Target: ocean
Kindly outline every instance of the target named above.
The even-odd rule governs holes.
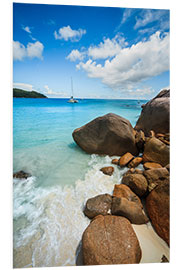
[[[73,104],[67,102],[67,99],[36,99],[14,98],[13,103],[13,172],[23,170],[33,175],[26,180],[13,179],[13,261],[14,267],[40,267],[74,265],[78,264],[79,251],[81,246],[81,241],[82,233],[89,224],[89,219],[83,215],[83,209],[88,198],[104,193],[112,194],[114,184],[120,183],[122,175],[127,169],[121,169],[114,165],[115,171],[112,176],[105,175],[99,170],[104,166],[111,165],[111,160],[115,157],[92,155],[87,154],[80,149],[73,140],[72,135],[73,130],[83,125],[97,117],[111,112],[119,115],[129,120],[134,128],[134,126],[141,112],[141,105],[148,101],[142,100],[112,100],[80,99],[79,103]]]

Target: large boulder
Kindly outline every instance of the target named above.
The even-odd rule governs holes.
[[[91,219],[98,215],[107,215],[109,211],[111,208],[112,199],[111,195],[107,194],[102,194],[97,196],[96,196],[87,200],[84,211],[84,214]]]
[[[151,131],[149,130],[154,130],[156,134],[157,133],[164,133],[169,132],[169,128],[170,102],[170,90],[162,90],[157,96],[148,102],[144,105],[140,116],[136,124],[135,129],[138,130],[142,130],[144,131],[146,135]]]
[[[166,180],[159,185],[154,189],[153,189],[146,199],[146,208],[151,221],[154,228],[157,233],[161,238],[165,240],[168,245],[169,245],[169,182],[170,181]]]
[[[143,159],[144,161],[148,161],[158,163],[164,167],[165,166],[168,164],[169,164],[169,155],[170,151],[169,146],[166,145],[158,139],[154,137],[151,137],[145,144],[145,146],[143,155]]]
[[[84,265],[97,265],[120,264],[130,264],[139,263],[141,259],[142,253],[137,237],[129,220],[123,217],[115,216],[101,216],[101,215],[94,218],[84,232],[82,238],[82,245],[83,261]]]
[[[75,142],[86,152],[91,154],[95,153],[96,154],[106,154],[111,156],[115,155],[120,156],[128,152],[134,155],[137,155],[137,148],[135,144],[135,138],[132,126],[129,121],[113,113],[110,113],[95,119],[83,126],[79,128],[75,129],[72,135]]]
[[[143,172],[145,173],[143,173],[146,178],[148,182],[148,190],[151,191],[157,186],[157,185],[162,183],[162,181],[169,180],[169,173],[168,169],[164,167],[165,168],[160,168],[150,169]]]
[[[136,202],[130,201],[124,197],[118,198],[120,197],[113,197],[112,202],[112,203],[111,213],[114,215],[122,216],[127,218],[131,223],[136,224],[144,224],[148,222],[149,221],[142,209]]]

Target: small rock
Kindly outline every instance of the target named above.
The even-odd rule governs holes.
[[[84,211],[84,213],[87,217],[91,219],[98,215],[107,215],[110,209],[111,209],[111,205],[112,199],[111,195],[107,194],[102,194],[97,196],[96,196],[87,200]]]
[[[170,172],[170,164],[169,164],[164,167]]]
[[[119,164],[119,159],[115,158],[116,159],[112,159],[111,163],[117,165]]]
[[[140,131],[136,131],[135,140],[136,145],[139,151],[143,151],[144,149],[145,139],[145,135],[143,131],[141,129]]]
[[[13,174],[13,178],[26,179],[29,177],[31,177],[31,174],[27,173],[22,170],[20,171],[19,171]]]
[[[149,221],[147,217],[143,212],[142,208],[136,203],[132,201],[130,201],[123,197],[119,198],[120,197],[113,197],[111,211],[113,215],[123,216],[127,218],[131,223],[136,224],[144,224],[148,222]]]
[[[141,174],[127,174],[129,175],[124,175],[122,179],[122,184],[124,184],[130,187],[132,191],[136,194],[141,197],[142,196],[146,193],[148,186],[148,184],[146,178]]]
[[[145,170],[157,168],[162,168],[162,167],[159,163],[151,162],[145,162],[143,165],[143,166]]]
[[[150,192],[154,188],[159,184],[166,180],[169,180],[169,172],[165,167],[163,168],[150,169],[145,171],[144,170],[144,175],[146,178],[148,182],[148,189]]]
[[[127,152],[127,153],[120,157],[119,162],[120,167],[125,167],[134,157],[131,153]]]
[[[142,161],[143,160],[142,157],[135,157],[128,165],[129,168],[134,168],[138,166]]]
[[[99,170],[101,171],[106,175],[112,176],[110,175],[112,175],[114,171],[114,167],[110,166],[106,167],[104,167]]]
[[[169,262],[169,261],[165,255],[163,255],[161,259],[161,263],[164,263]]]

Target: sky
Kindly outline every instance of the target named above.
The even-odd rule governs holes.
[[[160,90],[170,87],[169,74],[169,63],[170,59],[169,50],[170,37],[169,20],[170,14],[169,10],[151,9],[121,8],[60,5],[34,4],[13,3],[13,87],[30,91],[34,90],[42,93],[51,98],[63,98],[71,96],[71,76],[73,81],[74,96],[78,98],[141,99],[149,99],[155,96]]]

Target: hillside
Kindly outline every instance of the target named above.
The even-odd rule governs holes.
[[[26,91],[21,89],[14,88],[13,91],[13,97],[16,98],[47,98],[46,96],[42,94],[35,91],[31,91],[30,93],[30,91]]]

